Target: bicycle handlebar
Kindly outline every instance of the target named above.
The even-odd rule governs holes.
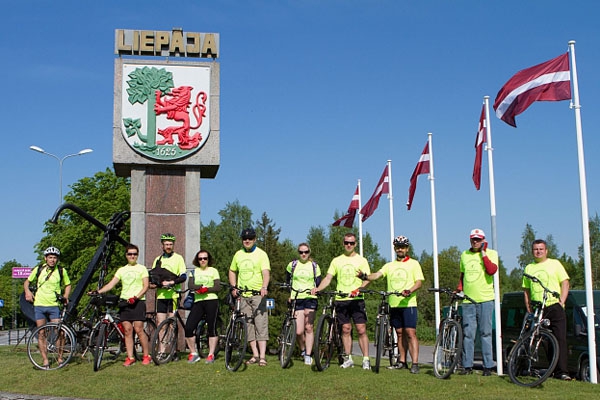
[[[451,289],[447,288],[428,288],[429,293],[430,292],[435,292],[448,294],[454,301],[454,299],[461,300],[465,300],[465,299],[471,302],[472,303],[476,304],[477,302],[472,299],[461,291],[462,292],[457,292]]]
[[[246,288],[240,288],[234,285],[229,284],[224,282],[221,282],[221,285],[224,286],[228,287],[232,290],[236,290],[242,293],[250,293],[254,295],[259,295],[261,294],[260,291],[255,290]]]
[[[318,296],[327,296],[327,295],[343,297],[349,297],[350,295],[349,293],[345,293],[340,291],[317,291],[316,294]]]
[[[358,289],[361,293],[370,294],[375,294],[386,297],[392,295],[400,296],[405,297],[409,297],[403,295],[402,292],[394,291],[389,292],[387,291],[380,291],[369,289],[363,288]]]
[[[312,289],[308,289],[298,290],[292,287],[292,285],[288,283],[281,283],[277,282],[273,284],[281,289],[293,291],[297,293],[310,293]]]
[[[537,277],[524,273],[523,272],[523,276],[529,279],[533,282],[537,283],[543,288],[545,292],[552,294],[555,298],[560,299],[560,294],[557,292],[551,290],[544,285]]]

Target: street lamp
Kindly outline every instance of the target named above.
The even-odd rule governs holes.
[[[86,154],[93,152],[93,150],[88,148],[81,150],[77,153],[67,155],[61,158],[51,153],[46,152],[45,150],[37,146],[30,146],[29,148],[34,151],[50,156],[58,160],[59,164],[59,180],[60,188],[59,193],[60,195],[59,204],[61,204],[63,200],[62,189],[62,167],[64,160],[70,157],[78,156]]]

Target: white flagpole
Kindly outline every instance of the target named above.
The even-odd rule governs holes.
[[[493,150],[490,118],[489,105],[489,96],[484,96],[485,113],[486,145],[486,149],[488,156],[488,172],[489,180],[490,202],[491,224],[491,240],[492,238],[491,248],[498,251],[497,231],[496,222],[496,208],[493,157]],[[499,277],[500,273],[499,269],[493,277],[495,298],[494,303],[495,317],[496,355],[496,360],[502,360],[501,316],[500,303],[501,303],[500,294],[500,284]],[[503,362],[497,362],[497,373],[499,376],[503,375]]]
[[[390,213],[389,211],[390,219],[390,242],[391,256],[390,261],[395,261],[395,253],[393,243],[395,231],[394,228],[393,198],[392,185],[391,160],[387,160],[388,172],[388,183],[389,191],[388,196]]]
[[[359,178],[358,180],[358,210],[359,233],[359,252],[362,257],[363,255],[363,242],[362,223],[362,215],[360,211],[362,210],[361,191],[361,182]]]
[[[580,193],[583,243],[584,269],[586,295],[587,317],[587,327],[590,373],[590,382],[597,385],[597,376],[596,353],[595,326],[594,316],[593,291],[591,268],[591,256],[587,194],[586,179],[580,109],[577,73],[576,67],[575,50],[575,41],[573,40],[568,42],[569,48],[569,53],[571,58],[572,96],[571,108],[575,109],[575,116],[579,170]]]
[[[432,140],[432,133],[428,133],[429,161],[429,174],[431,198],[432,229],[433,255],[434,288],[439,288],[438,252],[437,235],[436,207],[435,196],[434,171]],[[436,337],[438,333],[440,321],[440,297],[438,292],[434,292],[435,302],[435,315]]]

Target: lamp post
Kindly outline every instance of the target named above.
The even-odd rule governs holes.
[[[59,185],[60,183],[59,192],[60,197],[59,204],[61,204],[63,200],[62,187],[62,167],[64,160],[70,157],[78,156],[86,154],[93,152],[93,150],[88,148],[81,150],[77,153],[67,155],[61,158],[51,153],[46,152],[45,150],[37,146],[30,146],[29,148],[34,151],[50,156],[56,159],[59,163]]]

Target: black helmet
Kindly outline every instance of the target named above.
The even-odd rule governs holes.
[[[240,235],[240,238],[245,239],[255,239],[256,237],[256,233],[254,229],[252,228],[247,228],[243,229]]]
[[[410,244],[409,240],[407,237],[403,236],[396,236],[398,237],[394,238],[393,243],[394,247],[408,247]]]

